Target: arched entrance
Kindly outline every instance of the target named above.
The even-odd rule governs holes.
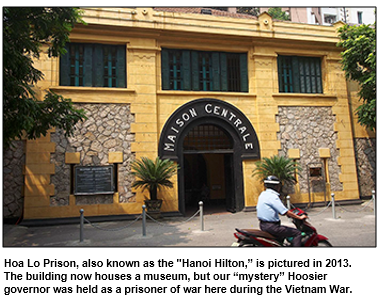
[[[244,207],[244,199],[242,159],[260,159],[258,139],[251,123],[242,112],[229,103],[220,100],[207,98],[192,101],[184,105],[174,112],[163,127],[159,144],[159,157],[168,158],[178,162],[180,168],[178,172],[178,188],[179,210],[183,215],[187,211],[197,207],[199,201],[203,199],[206,205],[216,203],[232,212],[241,211]]]

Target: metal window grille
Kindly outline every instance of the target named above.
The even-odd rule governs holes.
[[[241,90],[240,65],[240,58],[238,54],[227,54],[227,75],[228,91],[234,92],[238,92]]]
[[[182,58],[182,52],[179,50],[173,50],[169,52],[170,75],[170,89],[175,90],[179,90],[183,89],[183,85]]]
[[[279,68],[280,88],[280,92],[294,92],[293,87],[292,78],[293,80],[292,67],[292,58],[290,57],[279,57]]]
[[[124,46],[118,45],[107,45],[80,43],[68,43],[66,46],[68,52],[60,58],[60,85],[96,87],[126,87],[126,55]]]
[[[203,51],[195,51],[175,49],[162,49],[162,89],[167,90],[184,90],[207,91],[219,91],[242,92],[248,92],[248,87],[244,83],[248,82],[247,75],[247,65],[246,60],[242,60],[244,54],[240,53],[211,52]]]
[[[183,145],[184,151],[202,151],[225,150],[232,150],[233,144],[229,138],[222,129],[214,125],[207,124],[203,124],[195,127],[188,133],[184,140],[184,144]]]
[[[321,69],[320,62],[319,58],[310,58],[299,58],[299,62],[300,90],[301,93],[322,93],[321,78]]]
[[[213,90],[212,87],[212,66],[211,53],[205,52],[200,52],[199,55],[199,69],[200,77],[199,86],[201,91],[209,91]]]
[[[103,51],[104,67],[104,87],[116,87],[116,60],[116,48],[108,46],[105,46]]]
[[[70,85],[73,86],[83,86],[83,73],[84,53],[84,49],[82,45],[71,45],[70,48]]]
[[[280,92],[289,93],[323,93],[322,84],[321,63],[320,58],[312,57],[281,56],[278,57],[279,90]]]

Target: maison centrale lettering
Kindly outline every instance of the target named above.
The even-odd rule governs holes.
[[[254,144],[250,130],[254,128],[248,126],[242,117],[243,114],[219,104],[208,102],[203,104],[199,104],[184,108],[175,118],[167,128],[166,132],[166,136],[163,141],[163,151],[167,152],[175,152],[179,136],[187,124],[198,118],[209,117],[217,117],[226,121],[234,127],[241,138],[244,150],[254,150]]]

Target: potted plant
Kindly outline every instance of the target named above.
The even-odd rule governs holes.
[[[301,170],[302,170],[301,166],[292,159],[281,156],[276,155],[269,158],[263,158],[262,160],[255,163],[256,167],[253,171],[253,176],[257,176],[259,179],[264,180],[267,176],[271,175],[275,176],[280,180],[282,185],[292,185],[297,182],[296,178],[296,174],[300,175]]]
[[[140,160],[136,160],[131,164],[132,174],[137,179],[133,182],[132,187],[137,188],[141,188],[149,191],[149,198],[145,197],[145,204],[148,213],[158,217],[160,214],[160,209],[162,205],[162,200],[158,198],[158,190],[163,187],[173,188],[173,184],[170,180],[173,175],[177,172],[178,167],[176,163],[167,159],[160,159],[158,156],[154,161],[146,157],[142,157]]]

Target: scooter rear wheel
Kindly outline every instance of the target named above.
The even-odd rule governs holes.
[[[317,246],[320,247],[332,247],[331,243],[329,241],[325,240],[321,240],[319,241]]]

